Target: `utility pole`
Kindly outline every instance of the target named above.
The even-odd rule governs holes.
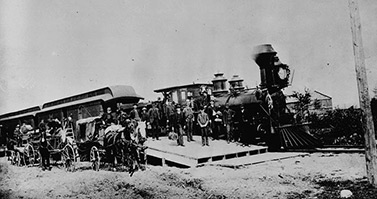
[[[353,48],[355,60],[355,66],[358,89],[360,107],[362,110],[362,124],[364,132],[365,144],[365,150],[366,166],[367,176],[370,183],[375,187],[377,187],[377,163],[376,144],[374,128],[372,117],[370,101],[368,90],[368,85],[365,64],[365,60],[362,42],[361,31],[361,26],[358,2],[357,0],[349,0],[349,6],[351,22],[351,27],[353,44]]]

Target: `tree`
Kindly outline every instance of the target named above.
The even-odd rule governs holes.
[[[296,112],[294,116],[296,121],[298,123],[307,121],[309,114],[309,105],[310,105],[312,101],[310,92],[308,88],[304,88],[304,93],[301,93],[297,91],[293,91],[293,93],[290,97],[296,98],[297,102],[294,107],[295,111]]]

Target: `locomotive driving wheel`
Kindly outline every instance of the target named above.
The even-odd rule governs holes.
[[[25,147],[23,155],[23,160],[25,164],[25,166],[30,166],[34,165],[35,161],[35,157],[36,155],[33,147],[31,146],[33,145],[27,144]]]
[[[93,146],[90,151],[90,161],[92,164],[92,169],[96,171],[99,171],[100,161],[100,156],[98,148],[95,146]]]
[[[75,167],[74,169],[75,156],[75,152],[73,148],[70,144],[68,144],[63,148],[62,153],[62,158],[63,165],[66,171],[74,171]]]

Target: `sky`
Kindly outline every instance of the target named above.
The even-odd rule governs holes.
[[[254,87],[260,83],[259,69],[252,58],[253,48],[258,45],[267,43],[273,46],[282,62],[289,65],[294,74],[292,86],[285,91],[303,91],[305,87],[332,96],[334,107],[346,108],[353,105],[359,106],[348,4],[347,0],[218,0],[140,0],[136,1],[120,0],[103,1],[97,0],[40,0],[34,1],[12,0],[0,0],[0,114],[42,104],[46,102],[107,86],[123,84],[133,86],[138,94],[149,100],[155,100],[158,95],[153,90],[166,87],[190,83],[194,81],[207,82],[213,79],[213,73],[222,71],[229,80],[234,74],[240,75],[248,87]],[[377,43],[377,1],[369,0],[359,0],[363,43],[368,79],[369,91],[373,97],[372,89],[377,88]]]

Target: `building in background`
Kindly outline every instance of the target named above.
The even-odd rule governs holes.
[[[311,102],[309,105],[308,109],[310,113],[314,113],[321,114],[325,113],[325,112],[333,109],[332,104],[332,97],[322,93],[316,90],[310,92],[311,98]],[[291,95],[286,95],[286,105],[289,110],[291,113],[295,113],[296,111],[295,107],[297,106],[298,102],[298,100],[297,99],[290,96]]]

